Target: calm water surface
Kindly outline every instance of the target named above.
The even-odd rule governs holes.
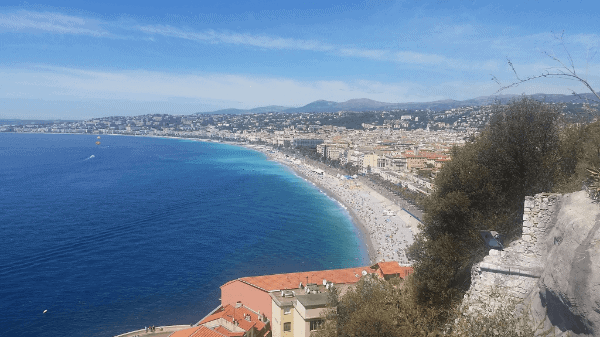
[[[219,303],[220,285],[232,279],[245,276],[359,266],[369,264],[365,246],[346,212],[339,205],[279,164],[267,161],[264,155],[247,149],[221,144],[169,139],[109,136],[102,136],[99,146],[95,135],[0,134],[0,235],[2,239],[0,258],[0,336],[110,336],[151,325],[182,324],[195,323]]]

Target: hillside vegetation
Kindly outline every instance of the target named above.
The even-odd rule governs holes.
[[[451,334],[447,323],[457,317],[459,300],[470,284],[470,267],[488,253],[479,237],[479,230],[494,230],[505,235],[505,244],[521,236],[524,197],[542,192],[556,192],[565,193],[580,190],[590,175],[585,168],[600,167],[600,122],[585,124],[567,124],[560,119],[559,107],[524,97],[505,105],[495,106],[488,126],[464,146],[453,148],[452,160],[445,165],[435,179],[436,190],[421,205],[425,214],[419,235],[408,253],[414,261],[415,273],[400,286],[371,282],[331,301],[339,309],[330,311],[324,330],[318,332],[318,336],[434,336],[444,332]],[[520,324],[516,324],[511,313],[503,312],[494,317],[462,321],[462,331],[472,331],[476,336],[495,326],[504,326],[503,335],[533,335]]]
[[[469,286],[471,266],[487,253],[479,237],[479,230],[494,230],[505,235],[508,242],[521,235],[524,197],[542,192],[569,192],[580,190],[588,175],[586,168],[597,167],[600,162],[600,122],[584,125],[566,125],[560,120],[558,108],[529,98],[522,98],[507,105],[496,106],[489,124],[479,135],[462,147],[453,149],[453,159],[440,172],[435,180],[436,190],[423,204],[425,216],[420,234],[410,252],[415,260],[415,274],[420,300],[438,305],[447,305]]]

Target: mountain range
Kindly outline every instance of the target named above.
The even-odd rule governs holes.
[[[322,100],[318,100],[301,107],[294,107],[276,106],[274,105],[249,109],[226,109],[197,114],[249,114],[271,112],[297,113],[312,112],[362,111],[399,109],[416,110],[426,109],[438,111],[467,106],[477,106],[488,105],[496,103],[506,103],[516,98],[520,97],[520,95],[492,95],[490,96],[483,96],[467,100],[459,101],[450,99],[427,102],[392,103],[375,101],[367,98],[353,99],[343,102],[339,102]],[[537,100],[549,103],[582,103],[588,101],[597,101],[597,99],[593,94],[589,93],[573,95],[551,94],[538,93],[533,95],[527,95]]]

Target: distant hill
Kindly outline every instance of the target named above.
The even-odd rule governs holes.
[[[291,108],[289,107],[280,106],[270,105],[272,106],[259,107],[251,109],[234,109],[236,108],[225,109],[204,113],[197,113],[200,114],[250,114],[270,112],[280,112]]]
[[[344,103],[335,102],[331,101],[319,100],[308,104],[302,107],[296,108],[289,108],[283,111],[286,112],[293,113],[310,112],[334,112],[340,110],[339,105]]]
[[[301,107],[268,106],[245,110],[243,109],[226,109],[199,114],[246,114],[270,112],[302,113],[307,112],[323,112],[354,111],[359,112],[363,111],[380,110],[405,109],[410,110],[424,110],[426,109],[438,111],[467,106],[475,106],[488,105],[496,103],[506,103],[521,95],[493,95],[491,96],[483,96],[463,101],[459,101],[450,99],[428,102],[389,103],[387,102],[381,102],[365,98],[357,99],[353,99],[343,102],[338,102],[322,100],[318,100]],[[575,95],[547,94],[538,93],[529,96],[537,100],[550,103],[582,103],[588,100],[592,101],[597,98],[590,93]]]

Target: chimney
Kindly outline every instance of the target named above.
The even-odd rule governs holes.
[[[235,305],[235,308],[240,308],[242,306],[242,302],[241,301],[237,301]]]

